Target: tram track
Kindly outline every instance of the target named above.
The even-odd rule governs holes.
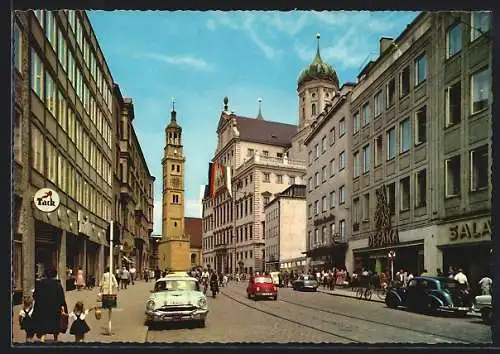
[[[337,332],[340,330],[346,330],[350,327],[355,328],[360,326],[351,322],[342,324],[337,321],[332,321],[324,317],[316,316],[323,324],[332,325],[340,328],[339,330],[335,330],[322,329],[316,326],[312,325],[277,314],[277,310],[261,303],[257,304],[251,304],[241,298],[240,294],[236,295],[225,289],[220,293],[245,306],[280,319],[327,334],[355,343],[365,343],[367,342],[351,336],[342,335]],[[375,320],[368,319],[335,311],[329,310],[292,301],[279,297],[279,301],[286,304],[298,307],[303,309],[336,316],[350,320],[359,321],[363,324],[367,323],[391,328],[395,330],[400,330],[407,331],[411,333],[418,333],[419,335],[431,337],[438,342],[449,342],[463,344],[469,344],[474,342],[465,341],[461,338],[453,337],[407,327],[403,327]]]

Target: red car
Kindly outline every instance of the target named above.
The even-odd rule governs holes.
[[[273,300],[277,300],[278,291],[277,287],[273,283],[273,279],[269,276],[251,276],[248,285],[247,290],[247,294],[249,299],[253,298],[255,300],[258,298],[272,298]]]

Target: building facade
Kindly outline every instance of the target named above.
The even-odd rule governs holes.
[[[192,268],[201,266],[202,252],[202,218],[185,217],[185,229],[190,241],[190,265]]]
[[[190,241],[188,236],[185,231],[185,222],[184,215],[185,205],[184,186],[185,160],[182,143],[182,127],[177,123],[175,107],[173,107],[171,113],[171,119],[165,130],[166,138],[166,144],[164,150],[164,158],[162,159],[163,179],[162,238],[158,246],[160,269],[168,269],[174,271],[187,271],[190,267]]]
[[[487,271],[490,260],[491,241],[490,202],[491,184],[489,172],[491,168],[491,58],[490,15],[484,12],[470,13],[423,12],[419,15],[396,40],[382,38],[380,58],[365,67],[351,96],[351,119],[358,128],[352,131],[353,162],[359,156],[359,175],[353,175],[352,216],[353,229],[348,252],[352,252],[354,271],[364,267],[379,271],[389,270],[388,252],[393,249],[396,253],[394,260],[396,270],[402,267],[417,275],[424,269],[434,274],[438,268],[447,271],[449,267],[461,267],[476,283]],[[389,217],[382,231],[377,223],[377,211],[384,207],[387,203]]]
[[[280,193],[264,207],[265,213],[265,270],[269,272],[274,271],[287,270],[287,271],[303,269],[306,262],[306,258],[303,254],[306,244],[304,236],[306,231],[306,225],[304,222],[306,218],[306,185],[293,184]]]

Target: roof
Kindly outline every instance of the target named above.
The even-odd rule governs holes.
[[[286,147],[291,145],[292,138],[296,133],[298,128],[296,125],[272,121],[261,119],[251,118],[240,116],[235,116],[240,139],[244,141],[259,143],[270,145]]]
[[[185,232],[190,238],[190,246],[193,248],[202,248],[202,218],[184,217],[185,225]]]
[[[317,37],[318,41],[318,45],[316,55],[312,63],[308,67],[303,70],[299,76],[298,81],[298,85],[299,87],[306,82],[319,79],[328,80],[334,83],[339,88],[339,82],[338,77],[335,71],[332,66],[322,60],[320,53],[319,44],[319,33]]]

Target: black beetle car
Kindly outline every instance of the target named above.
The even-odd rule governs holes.
[[[466,290],[462,289],[460,285],[456,280],[444,277],[426,277],[416,277],[409,282],[407,287],[395,288],[390,289],[386,296],[385,301],[386,305],[391,308],[395,308],[402,306],[415,310],[429,313],[433,313],[439,310],[454,312],[464,315],[471,310],[471,297]]]

